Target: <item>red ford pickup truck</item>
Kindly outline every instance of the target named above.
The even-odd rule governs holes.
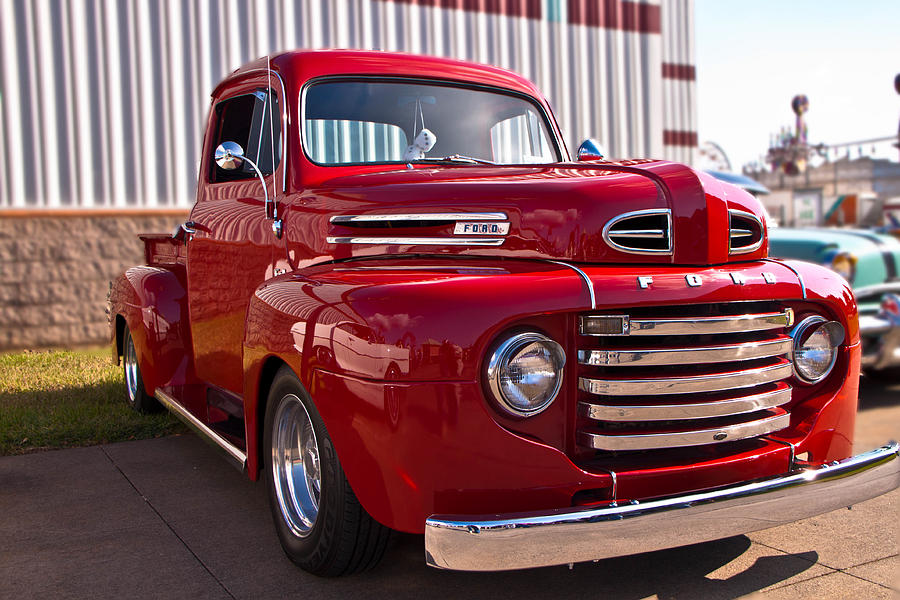
[[[849,505],[895,489],[900,481],[897,443],[851,456],[860,364],[857,306],[842,278],[810,263],[769,260],[765,211],[748,193],[681,164],[651,160],[607,161],[587,142],[571,160],[547,101],[530,82],[501,68],[380,51],[287,52],[251,63],[229,75],[214,91],[202,150],[196,204],[175,235],[143,235],[147,265],[130,268],[110,285],[110,331],[115,359],[123,362],[129,402],[142,412],[164,405],[223,451],[251,480],[264,479],[281,545],[294,562],[315,574],[338,575],[369,568],[381,558],[392,530],[424,534],[425,561],[435,567],[464,570],[501,570],[578,562],[678,546],[762,529]]]

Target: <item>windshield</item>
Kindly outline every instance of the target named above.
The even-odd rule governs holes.
[[[502,164],[536,164],[557,162],[559,158],[545,119],[537,106],[522,97],[506,93],[438,84],[378,81],[342,81],[317,82],[307,90],[304,109],[303,142],[306,153],[314,162],[329,165],[371,163],[440,161],[453,162],[486,162]]]

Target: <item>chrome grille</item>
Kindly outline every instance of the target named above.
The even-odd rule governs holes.
[[[783,408],[791,401],[791,388],[787,381],[792,375],[792,364],[788,358],[793,345],[787,331],[793,324],[793,311],[769,306],[747,305],[757,309],[750,312],[737,312],[741,304],[688,307],[693,316],[613,315],[581,315],[579,322],[578,377],[579,393],[577,443],[585,448],[607,451],[633,451],[720,443],[761,436],[788,427],[791,415]],[[589,334],[585,331],[623,331],[615,334]],[[604,329],[604,320],[612,322],[614,326]]]

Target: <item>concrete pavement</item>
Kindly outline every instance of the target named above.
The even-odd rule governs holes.
[[[503,573],[462,573],[438,571],[424,566],[421,536],[398,535],[378,570],[345,579],[327,580],[313,577],[293,566],[282,553],[272,526],[262,485],[246,480],[194,435],[184,436],[0,458],[0,598],[271,598],[298,595],[319,598],[425,597],[482,598],[562,597],[661,598],[735,598],[753,594],[766,598],[898,598],[899,549],[897,520],[900,515],[900,490],[847,509],[766,531],[693,546],[585,564]],[[889,439],[900,437],[900,384],[886,386],[863,382],[857,430],[857,452],[872,448]]]

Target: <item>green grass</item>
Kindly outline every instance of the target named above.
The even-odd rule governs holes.
[[[22,454],[37,451],[157,437],[185,431],[184,426],[167,412],[148,415],[138,414],[127,405],[121,367],[112,365],[109,348],[68,351],[49,351],[0,354],[0,455]]]

